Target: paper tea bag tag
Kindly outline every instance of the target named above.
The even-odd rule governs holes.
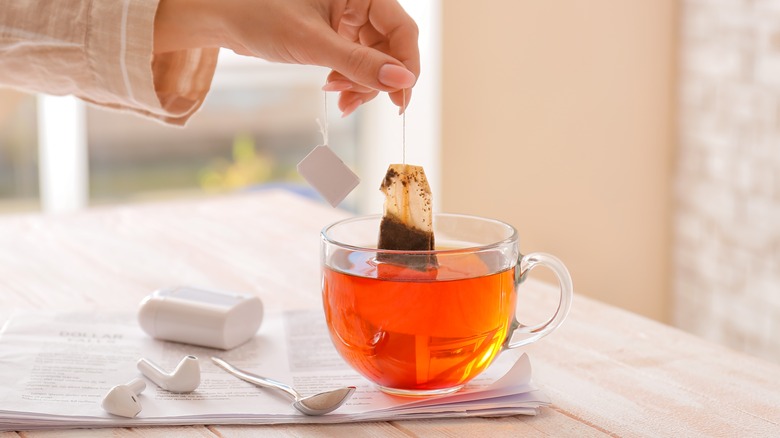
[[[335,208],[361,181],[327,145],[319,145],[314,148],[305,158],[298,163],[297,170],[316,191]]]

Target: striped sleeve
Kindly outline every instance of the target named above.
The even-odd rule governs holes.
[[[189,50],[153,55],[154,19],[159,0],[4,0],[0,23],[0,82],[5,85],[37,92],[59,95],[72,94],[100,106],[133,112],[173,124],[183,125],[201,105],[209,89],[216,65],[218,48]]]

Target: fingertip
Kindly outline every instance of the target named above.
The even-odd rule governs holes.
[[[402,89],[411,88],[416,81],[416,76],[412,72],[401,66],[393,64],[385,64],[378,70],[378,81],[384,85],[393,88]]]
[[[322,88],[323,91],[328,91],[341,92],[349,90],[353,88],[353,84],[350,81],[334,80],[326,83]]]
[[[341,117],[344,118],[348,116],[354,112],[362,103],[362,101],[360,100],[356,100],[350,104],[345,107],[342,111],[342,113]]]
[[[390,93],[389,96],[392,102],[399,107],[399,115],[404,113],[408,107],[411,100],[412,93],[412,89],[410,88]]]

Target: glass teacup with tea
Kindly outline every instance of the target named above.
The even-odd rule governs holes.
[[[501,351],[533,343],[556,329],[568,314],[572,298],[572,283],[567,269],[557,258],[540,252],[521,256],[517,231],[510,225],[494,219],[454,214],[434,214],[430,212],[430,195],[422,170],[404,168],[387,177],[382,186],[386,194],[385,215],[359,216],[340,221],[323,228],[321,242],[323,303],[331,338],[338,352],[348,364],[388,394],[416,396],[445,394],[458,390],[488,367]],[[560,284],[560,300],[556,311],[546,322],[532,326],[524,326],[515,317],[518,301],[517,288],[535,266],[547,266],[557,277]],[[410,195],[421,199],[410,201]]]

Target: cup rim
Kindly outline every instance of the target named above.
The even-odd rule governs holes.
[[[382,215],[378,214],[356,215],[329,224],[322,228],[320,235],[322,241],[351,251],[359,251],[363,252],[367,251],[388,254],[400,254],[429,255],[454,254],[494,249],[503,245],[510,244],[518,240],[518,233],[515,227],[501,220],[474,215],[454,213],[433,213],[435,223],[436,217],[446,217],[472,219],[488,222],[508,228],[511,232],[509,236],[498,241],[481,245],[470,246],[451,249],[438,249],[421,251],[417,250],[401,250],[381,249],[374,247],[368,247],[348,244],[329,237],[328,231],[335,227],[346,223],[366,220],[377,219],[381,220]]]

